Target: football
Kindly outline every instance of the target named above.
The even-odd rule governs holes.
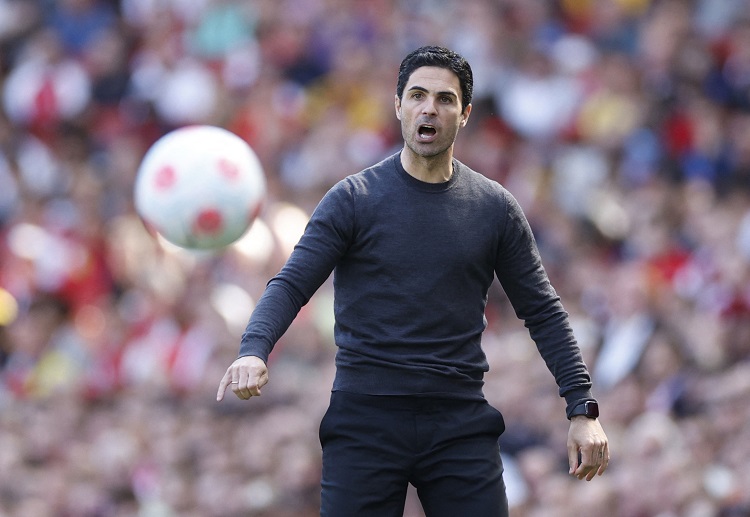
[[[194,125],[176,129],[159,138],[146,152],[137,171],[134,188],[134,202],[136,211],[149,231],[157,233],[172,244],[189,249],[221,249],[238,240],[250,227],[260,212],[266,192],[265,175],[257,155],[245,141],[230,131],[216,126]]]

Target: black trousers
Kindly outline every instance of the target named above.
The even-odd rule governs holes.
[[[319,434],[323,453],[321,517],[402,517],[409,482],[414,486],[427,517],[507,517],[508,509],[498,438],[505,428],[502,415],[485,401],[470,401],[429,398],[363,395],[333,391],[329,407],[321,422]]]

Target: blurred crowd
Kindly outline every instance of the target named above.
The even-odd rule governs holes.
[[[259,399],[214,401],[218,382],[237,352],[240,333],[267,280],[280,268],[318,200],[333,183],[399,149],[402,137],[392,109],[398,63],[407,52],[425,43],[449,46],[468,58],[475,72],[474,110],[456,145],[456,158],[510,188],[527,212],[550,276],[568,310],[594,381],[613,455],[607,474],[586,484],[568,476],[564,404],[551,377],[498,285],[491,291],[484,344],[490,363],[485,395],[503,412],[509,429],[500,440],[513,516],[730,517],[750,515],[750,237],[750,0],[0,0],[0,517],[277,517],[318,515],[320,460],[317,427],[327,404],[333,372],[331,285],[323,285],[272,353],[269,384]],[[132,206],[132,187],[141,157],[158,136],[187,124],[219,124],[244,138],[260,156],[270,187],[263,211],[246,237],[226,251],[194,253],[175,248],[146,232]],[[405,517],[424,515],[410,490]]]

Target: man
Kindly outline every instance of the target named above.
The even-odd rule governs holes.
[[[427,516],[503,516],[509,514],[497,441],[505,426],[501,414],[486,402],[481,388],[488,365],[479,341],[486,325],[484,314],[488,291],[496,274],[518,316],[523,320],[567,402],[567,416],[571,419],[568,443],[570,473],[587,481],[604,472],[609,462],[608,441],[600,425],[588,373],[560,301],[543,268],[530,227],[517,201],[500,185],[475,172],[453,158],[454,139],[470,117],[473,80],[470,66],[462,57],[447,49],[429,46],[410,53],[400,65],[395,102],[405,144],[400,152],[338,183],[322,198],[297,246],[280,272],[269,282],[242,336],[239,358],[230,365],[220,383],[216,400],[221,400],[228,386],[241,400],[257,396],[268,380],[267,357],[305,303],[334,270],[336,371],[329,407],[319,427],[323,456],[321,507],[322,516],[402,516],[408,483],[414,485]]]

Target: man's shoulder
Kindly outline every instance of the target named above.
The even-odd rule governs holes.
[[[464,181],[481,189],[493,192],[498,195],[505,196],[508,192],[506,188],[497,181],[475,170],[458,160],[454,159],[454,166],[459,172]]]
[[[380,181],[392,175],[395,170],[395,161],[398,153],[387,156],[380,161],[356,173],[350,175],[341,180],[339,183],[345,185],[350,189],[356,190],[367,187],[371,187]]]
[[[353,176],[366,177],[376,177],[385,172],[393,172],[396,168],[396,160],[398,159],[399,153],[391,154],[383,158],[378,162],[368,167]]]

